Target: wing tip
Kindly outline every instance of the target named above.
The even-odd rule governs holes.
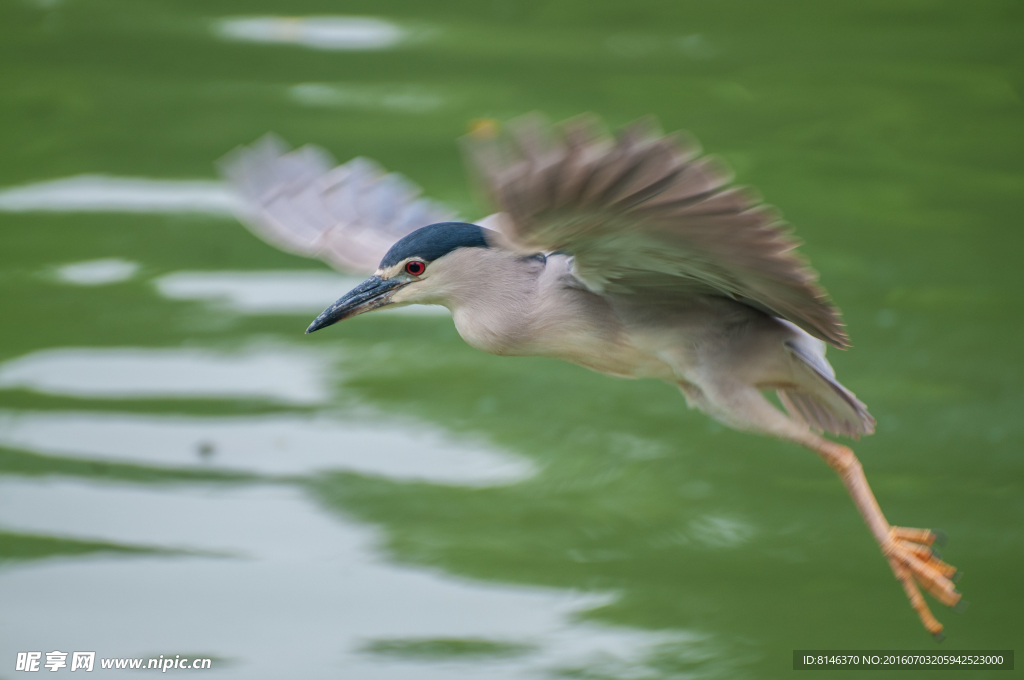
[[[274,133],[267,133],[250,144],[237,147],[215,162],[226,185],[239,197],[237,219],[259,238],[284,251],[321,260],[340,270],[352,272],[372,272],[388,247],[410,231],[455,214],[442,204],[420,197],[420,187],[397,173],[389,173],[372,159],[358,157],[338,167],[330,153],[311,143],[295,149]]]

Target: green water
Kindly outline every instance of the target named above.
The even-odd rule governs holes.
[[[326,269],[267,247],[230,218],[184,212],[0,212],[0,372],[47,349],[190,352],[226,358],[262,350],[296,358],[331,389],[329,398],[276,399],[252,395],[89,394],[13,380],[0,389],[0,635],[0,677],[12,677],[16,651],[95,648],[99,656],[202,653],[238,677],[280,677],[252,659],[309,655],[309,633],[326,662],[303,669],[301,677],[394,677],[761,678],[790,676],[792,649],[939,649],[920,625],[837,478],[814,455],[789,445],[726,430],[695,412],[666,384],[614,380],[547,359],[489,357],[466,346],[445,316],[369,315],[305,338],[310,312],[245,314],[224,305],[161,296],[157,281],[168,273]],[[849,325],[854,349],[829,355],[840,377],[878,418],[878,433],[854,445],[887,517],[898,525],[945,528],[951,540],[943,558],[961,568],[969,610],[961,617],[935,604],[950,649],[1011,649],[1024,635],[1024,420],[1020,336],[1024,114],[1024,11],[1014,2],[418,2],[6,0],[0,6],[0,187],[80,175],[213,180],[215,159],[272,129],[294,144],[317,143],[343,160],[362,154],[406,175],[470,218],[487,211],[469,190],[454,141],[474,119],[542,111],[557,119],[592,110],[616,126],[653,112],[667,129],[687,128],[785,212]],[[197,434],[198,456],[171,466],[146,458],[157,437],[124,435],[122,456],[101,455],[71,435],[51,446],[15,445],[5,432],[41,415],[38,437],[60,440],[62,419],[203,425],[316,418],[401,432],[403,455],[415,454],[421,434],[533,466],[535,474],[494,486],[411,479],[346,465],[333,470],[218,465]],[[223,16],[375,15],[405,28],[409,39],[391,48],[348,52],[222,40],[211,27]],[[365,534],[380,571],[444,582],[451,593],[423,606],[422,620],[457,618],[448,631],[409,628],[401,589],[364,589],[387,606],[317,605],[352,575],[331,565],[345,552],[322,525]],[[463,591],[511,598],[585,598],[552,617],[573,634],[549,637],[541,627],[477,628],[475,609],[447,605]],[[239,552],[228,533],[190,541],[232,511],[240,528],[252,507],[252,551],[301,534],[316,551],[273,556],[251,583],[230,571],[264,559]],[[70,285],[58,267],[104,257],[138,263],[131,275],[105,285]],[[577,639],[623,639],[628,652],[562,654]],[[191,608],[158,605],[169,582],[198,593]],[[276,528],[277,502],[311,518]],[[266,638],[227,633],[261,615]],[[218,578],[240,586],[239,600],[218,600]],[[77,609],[80,629],[56,624],[67,607]],[[121,582],[148,604],[117,600]],[[371,463],[381,451],[371,442],[358,451]],[[53,371],[74,371],[81,352]]]

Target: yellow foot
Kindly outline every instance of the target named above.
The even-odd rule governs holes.
[[[935,542],[944,543],[945,536],[933,530],[891,527],[888,540],[882,545],[882,550],[897,578],[902,584],[911,604],[919,616],[925,628],[941,642],[943,626],[934,618],[918,589],[918,583],[944,605],[954,607],[954,611],[962,611],[966,604],[962,599],[962,595],[953,585],[960,578],[956,568],[940,560],[931,547]]]

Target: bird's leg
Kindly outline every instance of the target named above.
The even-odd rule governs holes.
[[[919,584],[946,606],[956,606],[963,596],[955,589],[952,579],[956,573],[956,569],[940,560],[930,548],[939,536],[931,530],[896,527],[888,524],[869,486],[860,463],[850,448],[806,432],[800,442],[815,451],[836,471],[868,526],[926,629],[941,640],[943,626],[933,616],[918,589]]]
[[[940,640],[943,627],[932,615],[918,588],[918,583],[945,605],[953,606],[960,604],[961,594],[952,586],[957,570],[939,559],[929,547],[940,537],[931,530],[894,527],[887,522],[869,486],[860,463],[851,449],[810,432],[806,425],[793,420],[771,405],[754,386],[726,380],[704,380],[701,385],[681,384],[689,403],[734,428],[762,433],[800,444],[816,452],[836,471],[868,526],[926,629]]]

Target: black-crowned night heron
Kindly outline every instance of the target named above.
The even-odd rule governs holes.
[[[852,449],[821,437],[822,432],[853,437],[873,433],[875,422],[862,402],[839,382],[825,356],[826,342],[842,349],[850,345],[839,316],[773,209],[759,203],[750,190],[727,186],[731,178],[718,160],[700,157],[696,143],[685,135],[662,136],[648,120],[633,124],[611,140],[589,116],[552,128],[534,115],[514,122],[501,134],[493,123],[478,125],[464,145],[474,174],[501,211],[475,224],[459,222],[441,206],[419,198],[417,188],[361,158],[335,168],[327,154],[309,146],[290,153],[272,137],[234,153],[222,166],[247,203],[243,218],[258,235],[287,250],[322,259],[342,269],[374,273],[321,314],[307,329],[309,333],[378,308],[415,304],[443,305],[450,310],[459,333],[473,347],[498,355],[537,355],[562,359],[615,377],[660,379],[679,386],[689,405],[736,429],[760,433],[801,444],[819,454],[839,475],[926,628],[939,638],[943,627],[932,615],[918,589],[918,583],[945,605],[958,606],[962,595],[953,587],[957,571],[929,549],[940,535],[930,530],[895,527],[886,522]],[[789,415],[773,407],[761,390],[775,390]]]

